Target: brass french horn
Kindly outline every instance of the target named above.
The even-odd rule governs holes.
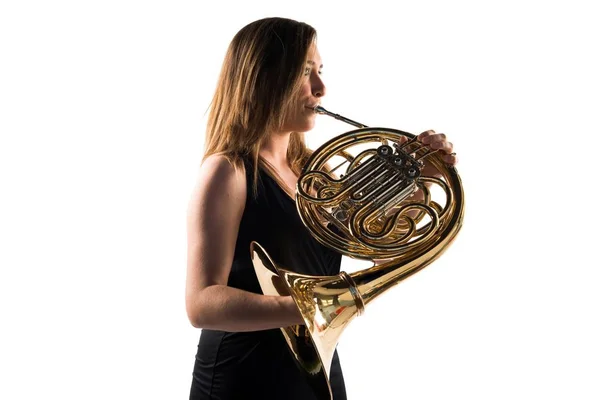
[[[251,242],[251,257],[263,293],[267,295],[292,295],[306,324],[280,328],[298,366],[320,399],[332,399],[329,374],[334,352],[341,334],[351,321],[363,312],[367,304],[393,286],[424,268],[442,255],[455,238],[462,226],[464,207],[462,183],[455,167],[447,165],[436,151],[422,144],[415,135],[395,129],[368,127],[317,106],[315,112],[333,117],[358,128],[335,137],[316,149],[303,168],[296,187],[296,203],[300,217],[313,236],[324,245],[352,258],[384,261],[369,268],[352,273],[341,272],[335,276],[310,276],[296,273],[277,266],[258,243]],[[422,176],[425,160],[438,171],[432,176]],[[334,173],[344,166],[343,172]]]

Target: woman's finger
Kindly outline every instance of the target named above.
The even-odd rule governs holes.
[[[426,137],[422,142],[425,144],[432,144],[438,142],[444,141],[446,140],[446,136],[444,133],[440,133],[438,134],[433,134]]]
[[[428,144],[428,140],[431,140],[427,138],[433,135],[435,135],[435,131],[433,130],[428,130],[418,135],[418,140],[425,144]]]
[[[399,145],[401,145],[407,142],[408,140],[408,138],[404,136],[399,136],[398,140],[395,142]]]
[[[449,153],[451,154],[446,154],[441,157],[444,162],[452,166],[456,165],[458,162],[458,158],[456,155],[456,153]]]
[[[443,141],[437,141],[432,143],[430,146],[433,149],[440,150],[448,154],[453,152],[453,145],[451,142]]]

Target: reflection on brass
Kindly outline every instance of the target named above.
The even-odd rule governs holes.
[[[415,135],[390,128],[371,128],[328,111],[316,106],[315,113],[329,115],[359,128],[331,139],[314,152],[302,170],[296,189],[297,209],[304,224],[319,242],[349,257],[368,260],[382,260],[377,265],[350,274],[343,272],[335,276],[312,276],[295,273],[277,265],[257,242],[252,242],[250,249],[255,270],[264,295],[292,295],[306,324],[281,329],[295,360],[319,399],[332,399],[329,377],[332,358],[340,336],[351,320],[362,313],[369,302],[393,286],[422,269],[440,257],[455,238],[461,228],[464,214],[464,196],[461,180],[455,168],[444,163],[437,152],[421,144]],[[436,170],[424,176],[426,163]]]
[[[287,287],[280,277],[277,275],[273,275],[271,280],[271,284],[279,295],[281,295],[285,296],[289,295],[289,291]]]

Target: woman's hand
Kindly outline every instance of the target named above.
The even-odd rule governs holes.
[[[458,160],[456,153],[453,152],[453,144],[447,140],[445,133],[437,133],[433,130],[428,130],[418,135],[417,140],[428,147],[432,150],[437,150],[440,154],[442,160],[449,165],[453,166],[457,164]],[[424,165],[421,171],[421,176],[436,177],[440,178],[442,176],[436,168],[431,163],[427,162],[427,156],[424,159]],[[401,145],[408,141],[408,137],[402,137],[398,144]],[[430,183],[425,184],[430,187]]]
[[[294,324],[299,325],[304,325],[305,323],[301,313],[296,304],[296,303],[291,296],[282,296],[281,301],[287,311],[294,319]]]
[[[418,140],[422,143],[429,146],[433,150],[438,150],[443,153],[444,153],[441,157],[443,161],[452,166],[456,165],[458,161],[457,157],[455,153],[453,153],[453,144],[447,140],[446,134],[442,133],[437,133],[432,130],[428,130],[418,135]]]

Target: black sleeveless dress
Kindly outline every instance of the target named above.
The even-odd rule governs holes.
[[[202,329],[194,366],[190,395],[190,400],[200,400],[213,399],[217,400],[248,399],[275,400],[318,400],[296,366],[281,331],[277,329],[249,332],[230,332]],[[294,199],[265,171],[259,168],[258,197],[254,199],[252,188],[253,174],[251,164],[246,162],[247,199],[239,230],[233,262],[228,282],[229,286],[256,293],[262,293],[250,257],[250,242],[254,240],[260,244],[277,264],[298,272],[311,275],[336,275],[340,272],[341,256],[322,245],[312,237],[299,218]],[[346,400],[344,379],[336,350],[332,363],[330,377],[334,400]]]

